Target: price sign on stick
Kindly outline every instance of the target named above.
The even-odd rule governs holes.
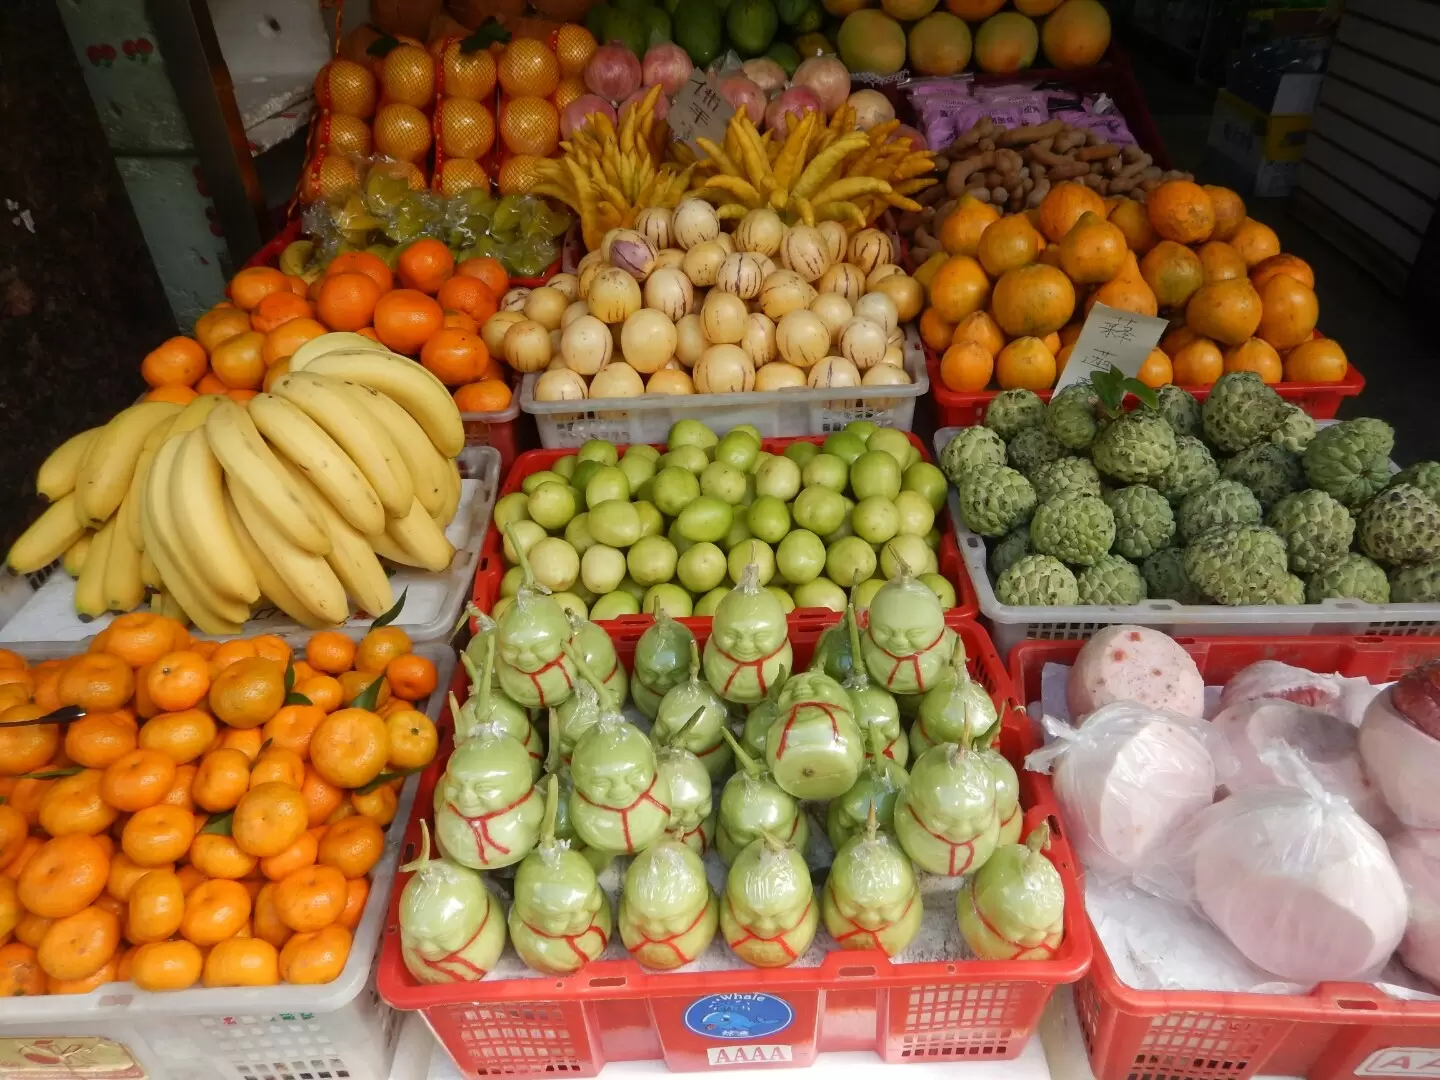
[[[667,118],[673,138],[687,143],[698,154],[702,153],[695,140],[703,136],[718,144],[723,145],[728,124],[735,111],[719,91],[717,80],[698,69],[691,72],[690,78],[677,92],[672,100]]]
[[[1066,365],[1055,386],[1056,391],[1074,383],[1088,381],[1093,372],[1108,372],[1113,365],[1132,378],[1138,373],[1150,351],[1155,347],[1168,327],[1168,320],[1117,309],[1096,302],[1087,318]]]

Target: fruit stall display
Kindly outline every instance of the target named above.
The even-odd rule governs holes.
[[[0,1033],[31,1038],[73,1031],[122,1039],[153,1068],[172,1055],[241,1062],[267,1041],[273,1011],[312,1012],[317,1038],[365,1033],[335,1050],[356,1075],[374,1075],[386,1060],[364,992],[400,854],[392,820],[407,821],[417,773],[437,750],[436,723],[455,660],[448,646],[414,643],[394,625],[351,636],[330,630],[287,640],[270,634],[220,643],[193,638],[182,623],[161,614],[132,613],[118,618],[80,650],[41,660],[4,650],[0,733],[0,994],[6,1001]],[[214,1024],[229,1013],[246,1014],[227,1020],[257,1043],[215,1042]]]
[[[452,700],[440,758],[425,772],[409,836],[420,856],[403,871],[380,961],[378,991],[391,1005],[421,1011],[467,1077],[502,1063],[527,1075],[555,1069],[595,1071],[606,1061],[662,1057],[677,1070],[703,1064],[711,1044],[679,1015],[699,995],[755,989],[756,966],[789,1006],[793,1064],[808,1064],[827,1045],[825,993],[837,967],[863,956],[877,974],[850,987],[845,1010],[875,1010],[868,1045],[892,1061],[904,1057],[914,1032],[944,1013],[946,1041],[1009,1058],[1021,1051],[1052,989],[1084,971],[1084,942],[1073,933],[1081,906],[1064,841],[1044,825],[1049,806],[1012,768],[1027,748],[1022,729],[1002,718],[1008,686],[982,630],[944,617],[935,594],[906,574],[884,585],[858,621],[853,611],[788,626],[779,600],[758,586],[753,571],[720,604],[712,625],[694,633],[670,619],[613,635],[577,620],[529,580],[495,623],[486,619],[466,651],[470,681]],[[548,1009],[545,1031],[529,1035],[490,1023],[491,1010],[541,1007]],[[953,1020],[980,999],[1004,1008],[978,1024]],[[514,868],[508,920],[496,892],[505,868]],[[524,710],[548,709],[548,749]],[[643,1018],[635,1025],[598,1022],[618,1008]],[[747,715],[740,736],[725,721],[736,708]],[[823,887],[810,884],[816,867],[829,867]]]
[[[1395,438],[1389,425],[1377,418],[1316,422],[1249,371],[1222,375],[1203,404],[1181,387],[1149,388],[1116,372],[1058,392],[1047,405],[1030,390],[1006,390],[990,402],[983,425],[937,432],[938,462],[954,485],[951,506],[969,574],[1003,653],[1026,636],[1087,636],[1097,622],[1137,622],[1195,634],[1284,633],[1331,626],[1331,632],[1436,632],[1440,618],[1440,464],[1423,460],[1398,470],[1389,460]],[[1140,399],[1129,412],[1121,404],[1127,390]]]
[[[1085,183],[1067,179],[1051,187],[1037,206],[1022,213],[1002,215],[996,207],[964,193],[937,229],[942,250],[930,256],[914,275],[927,286],[929,303],[920,320],[942,425],[976,424],[997,390],[1026,389],[1047,396],[1066,364],[1085,318],[1095,303],[1150,316],[1167,315],[1173,326],[1140,367],[1138,377],[1152,388],[1172,384],[1206,392],[1222,374],[1249,370],[1318,417],[1331,418],[1343,397],[1359,393],[1364,384],[1339,343],[1316,332],[1319,310],[1313,270],[1304,260],[1282,251],[1274,230],[1246,215],[1243,201],[1231,190],[1177,179],[1158,184],[1142,203],[1119,195],[1107,199]]]
[[[1430,981],[1440,975],[1434,941],[1435,823],[1433,774],[1440,703],[1440,639],[1432,637],[1296,637],[1173,639],[1145,626],[1114,626],[1083,641],[1027,641],[1010,654],[1013,685],[1054,741],[1026,764],[1052,773],[1049,784],[1085,878],[1094,963],[1074,991],[1090,1067],[1100,1080],[1122,1080],[1141,1058],[1204,1080],[1272,1074],[1335,1080],[1363,1074],[1400,1053],[1434,1055],[1440,1014]]]

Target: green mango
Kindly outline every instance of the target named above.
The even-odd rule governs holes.
[[[604,22],[602,44],[618,43],[626,47],[640,59],[646,50],[647,30],[643,16],[615,7],[607,15]]]

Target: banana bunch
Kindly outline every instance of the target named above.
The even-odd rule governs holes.
[[[656,128],[654,110],[661,88],[657,83],[639,104],[623,112],[618,135],[612,122],[604,114],[593,113],[586,124],[572,133],[570,140],[561,143],[563,157],[539,161],[534,168],[539,181],[529,190],[564,202],[580,216],[586,248],[599,251],[605,233],[614,228],[632,226],[639,211],[648,207],[673,208],[690,185],[692,169],[657,163],[653,147]]]
[[[243,406],[222,395],[202,395],[186,405],[144,401],[121,412],[106,425],[77,434],[52,453],[39,470],[36,486],[52,505],[13,545],[6,559],[14,573],[36,572],[57,558],[77,578],[75,607],[82,618],[132,610],[153,590],[158,609],[186,617],[206,634],[236,634],[258,606],[273,605],[308,629],[339,625],[356,609],[379,615],[395,603],[382,559],[436,573],[448,568],[455,551],[443,533],[461,501],[461,478],[454,460],[465,443],[459,412],[444,385],[424,367],[356,334],[328,334],[307,343],[291,357],[290,371]]]
[[[871,224],[888,208],[918,211],[922,207],[909,197],[933,184],[933,152],[911,149],[909,139],[890,140],[900,122],[891,120],[866,131],[856,128],[854,108],[847,105],[838,109],[827,125],[819,111],[808,112],[796,123],[793,116],[785,139],[775,139],[773,130],[760,134],[742,106],[730,120],[723,147],[704,137],[696,140],[707,156],[696,164],[691,193],[716,205],[721,219],[742,217],[751,210],[769,206],[789,224],[814,225],[817,220],[838,220],[854,230]]]

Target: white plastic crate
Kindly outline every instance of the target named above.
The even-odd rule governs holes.
[[[537,374],[527,374],[521,383],[520,408],[535,417],[542,448],[577,448],[589,439],[603,439],[619,444],[664,442],[673,423],[683,419],[697,420],[719,434],[742,424],[753,424],[764,437],[829,434],[858,419],[907,431],[913,428],[915,402],[928,393],[930,385],[918,332],[913,325],[906,328],[904,349],[905,369],[913,379],[909,386],[855,388],[845,391],[842,399],[832,390],[809,389],[700,395],[645,395],[637,398],[591,400],[577,413],[575,402],[538,402],[533,395]]]
[[[87,994],[8,998],[0,1008],[0,1076],[14,1076],[17,1064],[31,1080],[71,1080],[82,1076],[106,1080],[240,1080],[388,1080],[401,1016],[382,1003],[374,988],[374,969],[397,867],[419,780],[413,776],[402,789],[395,819],[387,830],[385,852],[371,873],[371,889],[343,971],[333,982],[319,986],[282,985],[251,988],[200,988],[170,992],[145,992],[128,983],[109,983]],[[425,715],[438,721],[456,664],[456,652],[442,641],[416,645],[415,651],[437,665],[437,687],[424,704]],[[61,1059],[50,1068],[33,1059],[42,1053]]]
[[[1121,623],[1149,626],[1173,636],[1267,636],[1299,634],[1425,636],[1440,634],[1440,603],[1398,603],[1375,605],[1353,600],[1328,599],[1319,604],[1230,606],[1216,605],[1185,605],[1169,600],[1150,600],[1131,606],[1080,605],[1068,607],[1019,607],[999,603],[988,572],[986,540],[967,529],[960,515],[957,494],[951,486],[948,503],[960,551],[984,617],[990,621],[994,643],[1003,658],[1015,644],[1026,639],[1059,640],[1084,639],[1105,626]],[[938,461],[942,449],[960,428],[939,429],[933,438]]]
[[[412,568],[400,567],[391,579],[394,596],[406,593],[405,606],[394,622],[416,642],[450,638],[464,605],[471,597],[480,551],[501,482],[499,451],[489,446],[466,446],[457,460],[462,474],[462,496],[456,515],[446,532],[457,552],[446,572],[435,574]],[[75,581],[59,569],[58,562],[45,570],[23,578],[7,572],[0,574],[0,645],[51,642],[77,642],[98,633],[112,620],[109,614],[83,623],[74,612]],[[247,622],[242,636],[270,633],[286,635],[303,629],[282,613],[273,611]],[[348,620],[345,627],[362,629],[369,626],[374,614]]]

